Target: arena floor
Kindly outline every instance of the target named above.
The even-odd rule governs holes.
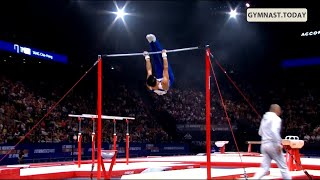
[[[206,179],[206,157],[203,153],[199,155],[187,156],[151,157],[145,158],[131,158],[130,162],[127,166],[124,159],[118,159],[116,164],[114,165],[112,173],[112,179],[197,179]],[[10,165],[0,168],[1,175],[0,179],[7,178],[13,179],[19,175],[19,179],[88,179],[91,174],[92,161],[83,161],[80,168],[77,167],[76,162],[67,162],[41,163],[25,165]],[[211,155],[212,175],[213,179],[244,179],[244,168],[249,179],[250,179],[259,168],[262,157],[258,154],[241,153],[243,163],[241,163],[238,153],[228,153],[222,154],[216,153]],[[316,179],[320,179],[320,159],[316,158],[301,158],[302,166]],[[270,171],[270,175],[266,176],[265,179],[281,179],[281,175],[274,162]],[[303,171],[292,171],[291,173],[294,179],[308,179]],[[18,169],[19,174],[14,176],[4,169]],[[105,160],[105,168],[109,169],[110,162]],[[95,177],[97,165],[96,164],[92,175]]]

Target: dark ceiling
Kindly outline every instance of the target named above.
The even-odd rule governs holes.
[[[113,1],[82,1],[78,0],[68,1],[5,1],[0,6],[0,18],[1,22],[0,39],[27,45],[45,50],[68,55],[70,63],[79,65],[84,64],[93,64],[98,54],[107,53],[141,52],[148,49],[148,45],[144,35],[154,33],[166,49],[170,49],[210,44],[213,52],[217,58],[225,64],[236,64],[245,71],[249,69],[261,70],[271,68],[278,65],[283,59],[314,56],[319,55],[318,46],[320,36],[304,37],[300,36],[302,32],[320,30],[318,23],[320,15],[317,8],[317,1],[280,1],[250,1],[251,7],[280,8],[308,8],[308,21],[304,23],[247,23],[245,1],[130,1],[126,7],[126,11],[135,15],[125,17],[127,30],[122,21],[117,21],[111,28],[110,26],[115,17],[114,15],[106,14],[105,11],[115,11],[116,9]],[[181,73],[192,72],[194,75],[194,68],[203,65],[202,54],[198,52],[172,53],[172,64],[177,69],[182,68]],[[144,65],[143,57],[127,57],[109,61],[116,65],[129,67],[138,71],[143,71]],[[242,14],[235,19],[229,19],[228,11],[230,7],[238,9]],[[118,6],[122,7],[126,2],[123,1],[117,1]]]

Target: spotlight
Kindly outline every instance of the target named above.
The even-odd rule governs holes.
[[[108,14],[112,14],[116,15],[113,21],[108,28],[107,32],[108,31],[110,31],[113,26],[116,22],[117,20],[121,19],[125,28],[128,32],[129,33],[130,33],[128,29],[127,25],[125,21],[125,16],[129,15],[133,15],[132,13],[128,13],[127,14],[126,9],[128,2],[128,0],[120,9],[118,6],[116,2],[117,1],[113,1],[115,5],[116,9],[116,11],[114,12],[108,11],[104,11]]]
[[[126,13],[125,10],[125,5],[121,10],[116,4],[117,12],[114,12],[112,13],[116,15],[116,19],[115,20],[119,19],[119,18],[123,19],[121,20],[124,21],[124,17],[127,15],[129,15],[129,13]]]
[[[230,18],[235,18],[238,14],[235,8],[234,10],[231,9],[230,13],[229,11]]]
[[[117,19],[120,18],[123,20],[123,19],[126,14],[124,10],[124,8],[122,9],[118,9],[117,13],[116,11],[117,18],[116,16]]]
[[[114,68],[115,67],[111,67],[112,71]]]
[[[250,4],[248,3],[246,3],[246,7],[249,8],[250,6]]]

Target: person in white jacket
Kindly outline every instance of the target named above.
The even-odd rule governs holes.
[[[287,179],[291,180],[292,178],[290,174],[283,154],[282,147],[282,139],[280,134],[281,128],[281,120],[280,116],[282,112],[280,106],[276,104],[272,104],[270,107],[269,112],[266,112],[263,117],[259,128],[259,132],[258,132],[261,137],[262,141],[261,148],[261,153],[263,154],[263,158],[260,170],[254,175],[253,179],[260,179],[268,173],[270,168],[271,162],[273,160],[275,161],[282,175],[283,179]]]

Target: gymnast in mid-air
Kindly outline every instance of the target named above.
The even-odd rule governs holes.
[[[146,51],[143,53],[145,58],[146,62],[147,77],[146,84],[149,90],[159,95],[163,95],[166,94],[169,89],[172,85],[174,80],[174,77],[173,72],[168,62],[166,50],[162,48],[159,42],[153,34],[149,34],[145,37],[148,41],[150,46],[151,52],[156,52],[160,51],[163,53],[159,54],[151,54],[152,58],[152,64],[151,65],[151,60],[148,52]],[[152,69],[152,65],[153,64],[154,68]],[[154,69],[154,73],[153,75],[153,70]]]

